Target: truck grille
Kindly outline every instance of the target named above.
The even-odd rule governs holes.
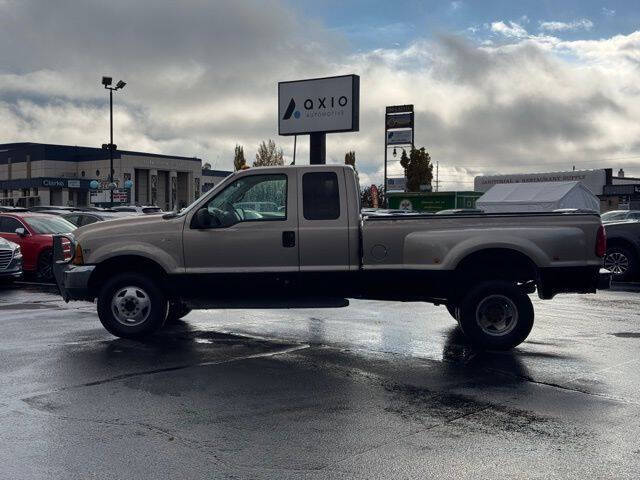
[[[13,255],[13,254],[12,250],[0,250],[0,270],[5,270],[8,266],[12,259]]]

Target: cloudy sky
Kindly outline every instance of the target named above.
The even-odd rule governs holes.
[[[384,143],[384,106],[413,102],[416,110],[416,142],[440,162],[441,189],[471,188],[473,177],[479,173],[533,172],[604,167],[621,168],[640,177],[640,6],[637,1],[541,0],[374,1],[370,0],[180,0],[0,0],[0,142],[25,141],[97,146],[108,141],[108,96],[99,83],[102,74],[124,79],[129,85],[115,96],[115,141],[120,148],[199,157],[220,169],[231,169],[234,144],[243,144],[247,157],[252,160],[260,140],[274,138],[290,159],[294,138],[277,136],[277,81],[353,73],[361,76],[361,131],[327,136],[327,162],[343,162],[345,150],[354,149],[363,184],[381,180]],[[308,140],[302,136],[298,144],[299,159],[308,159]]]

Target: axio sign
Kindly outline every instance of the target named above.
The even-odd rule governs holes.
[[[355,131],[359,131],[359,77],[354,74],[344,76],[284,82],[278,83],[278,126],[280,135],[292,135],[316,133],[316,132],[327,133]]]

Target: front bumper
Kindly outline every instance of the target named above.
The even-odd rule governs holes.
[[[17,279],[21,278],[23,274],[22,265],[22,255],[14,256],[11,261],[5,269],[0,270],[0,279]]]
[[[55,274],[57,284],[61,295],[65,301],[74,300],[93,300],[94,297],[89,288],[89,280],[95,268],[95,265],[84,265],[80,266],[72,265],[64,265],[61,269],[58,265],[54,265],[54,271],[59,268],[59,273]]]
[[[94,296],[89,287],[89,281],[92,274],[95,269],[95,265],[74,265],[71,263],[74,258],[75,246],[75,241],[72,236],[60,235],[54,235],[53,240],[53,271],[55,280],[61,295],[66,302],[70,300],[93,300]],[[63,249],[63,239],[68,240],[71,244],[70,252],[71,256],[66,259]]]

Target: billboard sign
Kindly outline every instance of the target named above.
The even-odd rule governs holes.
[[[411,103],[406,105],[402,105],[388,106],[386,108],[386,113],[389,114],[405,113],[409,112],[413,112],[414,107]]]
[[[90,203],[95,204],[103,204],[111,202],[111,197],[110,190],[106,189],[101,189],[97,190],[90,190]],[[125,189],[113,189],[113,203],[128,204],[129,202],[129,191]]]
[[[411,129],[407,130],[394,130],[386,132],[387,136],[387,145],[401,145],[412,144],[413,135],[411,134],[413,133]]]
[[[359,75],[347,75],[343,76],[283,82],[278,83],[278,129],[280,135],[291,135],[317,133],[326,133],[359,131]]]
[[[405,114],[387,115],[386,118],[386,125],[387,129],[404,128],[413,128],[413,113],[403,113]]]
[[[487,176],[476,176],[474,180],[474,190],[477,192],[486,192],[493,186],[497,184],[527,183],[538,182],[559,182],[578,181],[590,190],[594,195],[602,195],[604,187],[607,183],[607,169],[597,169],[595,170],[589,170],[542,173],[520,174],[495,175]]]

